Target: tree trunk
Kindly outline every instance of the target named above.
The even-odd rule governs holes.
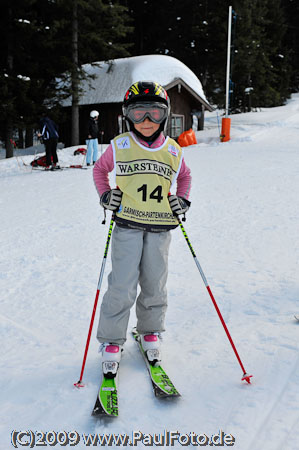
[[[27,129],[26,127],[25,142],[25,146],[26,148],[29,147],[33,146],[33,129],[29,127]]]
[[[18,147],[19,149],[23,149],[24,147],[24,141],[23,130],[22,128],[18,128]]]
[[[12,19],[12,10],[10,5],[8,9],[8,21],[7,44],[7,64],[8,72],[9,76],[12,76],[12,72],[14,63],[13,56],[13,42],[14,36],[13,38]],[[6,154],[6,158],[10,158],[14,156],[13,137],[13,128],[12,113],[10,108],[7,108],[6,123],[5,128],[5,140]]]
[[[79,94],[78,90],[79,88],[78,65],[78,4],[77,0],[74,0],[73,3],[72,32],[72,61],[73,65],[72,74],[72,122],[71,143],[73,146],[79,144]]]
[[[12,121],[10,116],[7,117],[6,126],[6,134],[5,132],[6,137],[5,141],[6,153],[6,158],[10,158],[14,156],[14,153],[13,148],[14,150],[13,141],[13,130]]]

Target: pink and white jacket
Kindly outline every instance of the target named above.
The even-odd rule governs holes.
[[[106,150],[100,158],[96,163],[93,170],[93,177],[96,188],[100,197],[104,192],[111,190],[109,179],[109,173],[114,170],[113,149],[110,143]],[[177,177],[177,184],[176,195],[187,199],[189,198],[191,187],[191,174],[190,170],[187,166],[183,157],[181,166],[180,171]],[[144,146],[155,148],[162,146],[165,140],[165,137],[162,132],[159,137],[149,146],[147,142],[140,139],[135,135],[135,138]]]

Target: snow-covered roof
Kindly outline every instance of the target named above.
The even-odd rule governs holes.
[[[165,55],[144,55],[132,57],[116,59],[110,62],[112,63],[102,62],[93,63],[98,65],[87,64],[83,66],[84,70],[89,74],[94,75],[96,79],[84,81],[82,85],[83,89],[83,93],[80,97],[79,103],[82,105],[108,103],[117,103],[122,102],[125,93],[129,86],[138,81],[156,81],[165,87],[177,80],[181,79],[196,94],[208,105],[201,83],[197,77],[184,63],[173,57]]]

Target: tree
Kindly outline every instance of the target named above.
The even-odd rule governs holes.
[[[72,140],[72,145],[75,145],[79,143],[79,87],[80,79],[79,75],[78,54],[78,0],[73,0],[72,25],[72,72],[71,76],[72,82],[72,130],[71,134]]]
[[[66,97],[72,95],[75,106],[80,94],[80,80],[86,76],[81,64],[98,60],[108,60],[116,57],[128,55],[128,45],[125,41],[125,36],[131,30],[126,24],[128,20],[125,7],[117,1],[89,0],[16,0],[12,2],[4,0],[0,18],[0,110],[1,114],[0,125],[0,136],[6,141],[7,157],[13,156],[12,142],[15,129],[31,128],[37,127],[37,119],[43,112],[51,110],[52,117],[57,120],[61,115],[60,102]],[[78,7],[77,20],[75,12]]]
[[[102,60],[112,59],[116,55],[117,57],[130,55],[127,51],[128,45],[119,43],[131,29],[125,24],[129,20],[126,14],[126,9],[116,1],[103,2],[100,0],[75,0],[70,2],[72,10],[72,63],[71,67],[72,105],[72,145],[79,144],[79,109],[80,81],[89,77],[82,69],[82,65],[87,62],[92,63],[100,58]]]
[[[287,50],[283,44],[283,36],[285,31],[283,10],[278,0],[243,0],[235,2],[236,6],[237,18],[234,62],[232,66],[232,79],[234,83],[234,98],[232,104],[232,110],[237,112],[249,110],[251,106],[255,107],[262,106],[270,107],[283,104],[288,96],[287,86],[288,82]]]
[[[289,73],[290,79],[289,92],[299,92],[299,54],[298,50],[299,46],[299,4],[297,0],[282,0],[282,7],[284,11],[286,32],[283,37],[283,41],[285,46],[289,51],[289,63],[291,67]]]
[[[0,43],[1,56],[0,63],[0,90],[1,94],[0,109],[0,124],[1,138],[5,141],[6,149],[6,157],[13,157],[13,134],[14,124],[20,124],[19,115],[20,106],[24,100],[25,94],[28,89],[28,79],[20,68],[20,58],[16,51],[16,42],[22,34],[22,27],[27,24],[20,19],[16,21],[15,12],[15,8],[19,8],[22,15],[25,13],[22,2],[18,1],[12,3],[6,0],[3,5],[2,12],[0,19],[0,28],[5,25],[5,36],[1,36]]]
[[[156,0],[128,0],[127,3],[135,25],[134,54],[142,54],[161,53],[176,57],[192,69],[201,81],[208,99],[213,103],[223,108],[225,101],[228,7],[232,4],[234,12],[233,17],[231,59],[233,95],[231,97],[231,105],[234,111],[248,109],[250,100],[253,106],[274,106],[283,103],[288,96],[289,72],[290,73],[288,51],[284,42],[286,31],[284,20],[284,13],[280,0],[186,0],[182,2],[171,0],[160,1]]]
[[[31,129],[36,126],[36,119],[47,105],[46,99],[54,99],[56,95],[55,74],[66,67],[55,57],[55,41],[53,42],[55,30],[52,26],[55,16],[54,10],[55,4],[46,0],[17,0],[13,2],[7,1],[3,2],[0,19],[0,44],[1,48],[0,71],[0,103],[1,113],[0,132],[1,136],[6,142],[6,157],[14,156],[11,144],[16,129]]]
[[[129,44],[125,43],[126,36],[132,29],[127,25],[129,19],[126,13],[126,7],[122,6],[119,1],[85,0],[58,0],[58,5],[60,9],[59,17],[63,17],[58,24],[59,33],[68,49],[64,54],[68,60],[69,69],[61,76],[65,87],[68,85],[69,89],[64,90],[72,96],[72,126],[71,141],[73,146],[79,143],[79,99],[81,91],[80,82],[91,77],[84,72],[83,64],[90,63],[101,60],[108,60],[118,57],[129,55],[128,50]],[[68,30],[72,30],[71,34]]]
[[[134,40],[135,44],[132,50],[133,54],[165,54],[175,57],[187,65],[199,78],[209,100],[213,102],[225,97],[224,90],[225,90],[227,22],[228,5],[231,3],[226,0],[187,0],[183,2],[172,0],[159,1],[155,0],[150,1],[128,0],[127,4],[135,26],[134,31]]]

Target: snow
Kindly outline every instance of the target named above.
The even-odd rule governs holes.
[[[82,433],[128,433],[131,439],[133,431],[158,435],[166,431],[212,435],[221,431],[236,438],[233,448],[240,450],[293,450],[298,448],[299,394],[298,322],[293,317],[298,312],[299,214],[298,202],[299,182],[299,94],[295,94],[286,106],[232,116],[231,141],[219,143],[218,112],[208,113],[204,131],[197,133],[198,144],[185,149],[185,158],[193,174],[192,206],[187,215],[186,230],[247,372],[253,376],[251,385],[241,381],[242,371],[227,338],[180,229],[173,231],[168,280],[169,306],[163,343],[165,367],[182,396],[175,401],[162,401],[154,398],[143,360],[129,332],[135,324],[135,314],[132,310],[126,346],[120,369],[119,418],[112,421],[96,420],[90,415],[96,396],[100,373],[100,361],[95,333],[98,316],[98,309],[84,376],[86,387],[78,390],[73,385],[79,378],[83,355],[109,225],[101,225],[103,215],[93,183],[91,170],[67,170],[59,172],[31,171],[22,165],[22,160],[30,162],[32,155],[0,161],[1,217],[1,262],[0,281],[1,303],[0,324],[2,392],[1,401],[0,449],[11,448],[10,437],[12,430],[77,431],[81,441],[72,448],[85,449]],[[74,147],[58,150],[61,165],[80,164],[82,156],[73,156]],[[110,263],[108,258],[100,298],[106,289]],[[173,448],[182,448],[181,443],[175,441]],[[140,441],[136,448],[145,448]]]
[[[197,77],[184,63],[173,57],[165,55],[143,55],[127,58],[121,58],[113,60],[111,64],[103,61],[95,62],[94,65],[88,64],[84,65],[84,70],[90,75],[96,77],[92,80],[83,81],[82,84],[83,93],[80,98],[80,104],[117,103],[122,102],[124,94],[130,85],[138,81],[143,80],[156,81],[165,87],[175,80],[180,78],[188,85],[208,104],[200,81]],[[70,98],[65,103],[66,106],[70,105]]]

